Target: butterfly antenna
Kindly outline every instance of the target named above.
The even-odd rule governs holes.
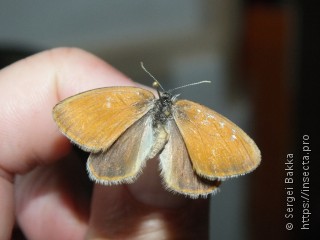
[[[205,83],[211,83],[211,81],[203,80],[205,81],[203,81],[192,83],[185,85],[172,89],[168,90],[168,92],[171,92],[175,90],[191,86],[200,84]]]
[[[157,90],[159,87],[163,90],[161,91],[165,91],[164,89],[155,77],[145,68],[143,62],[140,62],[142,69],[154,80],[153,87],[155,87]]]

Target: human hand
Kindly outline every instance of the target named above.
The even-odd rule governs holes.
[[[95,184],[93,191],[90,191],[90,182],[85,173],[84,159],[80,159],[71,146],[70,142],[60,133],[52,118],[52,109],[55,104],[65,98],[90,89],[109,86],[132,86],[136,84],[101,60],[81,50],[75,49],[61,48],[40,53],[20,61],[0,71],[0,228],[0,240],[9,239],[15,220],[28,239],[167,239],[206,239],[208,235],[208,199],[191,200],[168,192],[163,189],[159,175],[157,159],[150,160],[143,173],[135,183],[129,185],[105,186]]]

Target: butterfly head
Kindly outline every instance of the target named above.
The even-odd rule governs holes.
[[[158,93],[159,99],[163,105],[170,104],[174,103],[177,98],[180,94],[174,95],[172,95],[170,91],[165,91],[159,83],[160,82],[154,81],[156,82],[153,82],[152,86],[156,89]]]
[[[155,121],[153,122],[158,122],[165,123],[167,120],[172,118],[172,106],[174,103],[178,95],[173,96],[170,92],[164,90],[157,80],[151,85],[155,88],[156,88],[159,98],[156,100],[155,105],[155,109],[154,107],[155,113],[154,112]]]
[[[164,89],[156,78],[148,71],[147,71],[142,62],[141,61],[141,66],[142,68],[154,81],[152,85],[157,91],[159,98],[160,99],[157,99],[155,103],[154,113],[155,119],[154,117],[155,122],[159,122],[163,123],[167,122],[168,119],[172,119],[172,106],[176,103],[177,99],[180,94],[173,95],[172,92],[178,89],[186,87],[203,83],[210,83],[210,81],[203,81],[189,84],[185,85],[166,91]]]

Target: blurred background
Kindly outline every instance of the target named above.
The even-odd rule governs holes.
[[[306,89],[319,89],[319,22],[316,10],[310,1],[300,2],[296,1],[230,0],[185,0],[163,1],[131,0],[113,1],[102,0],[36,1],[0,0],[0,66],[3,67],[17,60],[46,49],[63,46],[79,47],[98,55],[136,81],[150,86],[153,82],[139,66],[142,60],[147,68],[161,83],[167,89],[203,80],[211,80],[213,84],[208,84],[181,89],[181,98],[186,98],[203,104],[225,115],[242,128],[255,140],[262,153],[262,165],[251,174],[224,182],[219,193],[211,198],[210,227],[210,239],[302,239],[313,231],[319,215],[319,197],[315,191],[319,185],[311,180],[312,201],[311,230],[301,231],[302,211],[302,201],[299,194],[302,183],[301,157],[302,137],[305,133],[310,135],[314,161],[316,156],[316,144],[315,133],[317,125],[312,121],[319,97]],[[285,162],[288,153],[295,153],[295,202],[293,223],[295,227],[290,231],[286,231],[286,217]]]

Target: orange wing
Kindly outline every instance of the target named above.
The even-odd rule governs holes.
[[[261,160],[260,151],[252,139],[236,125],[226,118],[214,111],[197,103],[185,100],[178,100],[173,107],[173,116],[182,135],[194,168],[198,174],[209,179],[223,178],[232,177],[247,173],[255,169],[259,164]]]
[[[91,90],[71,97],[64,100],[56,105],[53,110],[53,117],[61,132],[67,136],[72,141],[80,146],[84,150],[92,152],[98,152],[107,148],[127,129],[135,122],[148,112],[153,106],[154,95],[149,91],[140,88],[130,87],[110,87]]]

